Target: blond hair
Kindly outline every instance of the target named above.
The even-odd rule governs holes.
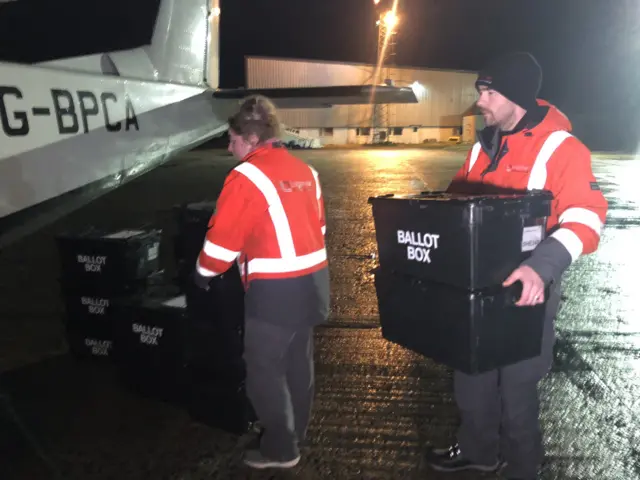
[[[268,98],[261,95],[253,95],[245,99],[242,103],[238,112],[228,119],[229,128],[236,134],[246,138],[252,134],[256,135],[261,143],[273,138],[277,138],[281,136],[282,130],[281,124],[277,114],[276,107]]]

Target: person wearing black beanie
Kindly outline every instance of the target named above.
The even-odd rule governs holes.
[[[479,74],[475,84],[479,91],[481,86],[498,92],[524,110],[530,110],[537,106],[537,99],[542,83],[542,70],[538,62],[531,54],[524,52],[517,52],[502,56],[488,64]]]
[[[553,105],[537,98],[541,87],[542,68],[530,53],[516,52],[499,57],[480,71],[476,83],[479,96],[477,106],[483,115],[486,127],[478,133],[478,141],[471,149],[447,190],[451,193],[479,194],[494,193],[523,193],[534,190],[546,190],[554,196],[546,225],[524,229],[522,239],[513,239],[528,256],[502,283],[505,288],[519,282],[523,289],[515,307],[544,306],[544,324],[539,355],[475,375],[454,371],[454,394],[461,418],[456,442],[444,448],[431,448],[427,455],[428,462],[435,470],[448,472],[464,470],[494,471],[504,466],[501,474],[509,480],[535,480],[544,455],[539,415],[538,384],[548,372],[553,360],[554,324],[560,301],[561,278],[568,267],[582,255],[593,253],[598,248],[608,206],[592,172],[590,150],[572,134],[569,119]],[[493,233],[498,237],[506,233],[497,230]]]

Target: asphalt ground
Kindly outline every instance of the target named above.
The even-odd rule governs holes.
[[[404,193],[443,189],[464,159],[464,151],[376,150],[295,151],[318,170],[323,184],[328,221],[327,242],[331,264],[332,306],[330,323],[316,331],[317,395],[309,439],[299,466],[288,472],[254,472],[242,466],[240,458],[249,436],[233,435],[194,421],[179,406],[139,396],[123,387],[109,362],[82,362],[69,356],[62,321],[65,312],[59,285],[59,263],[54,237],[59,231],[93,225],[117,228],[151,225],[163,228],[169,240],[173,222],[173,205],[216,197],[233,160],[222,151],[191,151],[0,252],[0,477],[7,480],[60,478],[69,479],[330,479],[495,478],[495,474],[439,474],[430,470],[422,460],[426,445],[447,443],[453,437],[457,423],[450,370],[381,338],[372,270],[376,265],[376,243],[369,197],[386,193]],[[554,367],[541,385],[542,417],[547,454],[541,479],[640,479],[640,333],[635,277],[640,268],[640,257],[635,255],[640,221],[640,190],[636,185],[640,164],[636,159],[609,159],[600,155],[592,165],[611,207],[599,251],[576,262],[565,276]],[[172,272],[171,245],[162,248],[162,263]]]

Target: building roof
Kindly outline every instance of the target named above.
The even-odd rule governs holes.
[[[365,66],[370,67],[374,67],[375,65],[371,63],[334,61],[328,60],[301,58],[291,58],[267,56],[255,55],[245,55],[245,62],[250,58],[258,59],[273,60],[297,62],[320,63],[336,65]],[[477,71],[470,70],[434,68],[405,65],[392,64],[394,65],[385,64],[385,67],[391,67],[399,69],[444,72],[464,73],[471,74],[477,74]]]

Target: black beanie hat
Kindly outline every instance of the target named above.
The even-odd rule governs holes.
[[[537,105],[537,96],[540,90],[542,79],[542,70],[536,59],[531,54],[524,52],[517,52],[504,55],[494,60],[481,70],[475,84],[477,90],[481,86],[485,86],[498,92],[524,109],[529,110]]]

